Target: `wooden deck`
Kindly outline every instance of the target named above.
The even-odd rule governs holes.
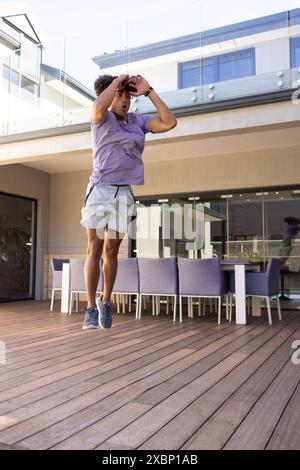
[[[0,305],[0,339],[6,343],[7,364],[0,366],[0,448],[47,449],[147,449],[155,450],[202,449],[300,449],[300,365],[292,365],[292,341],[300,339],[300,312],[283,312],[283,322],[278,321],[274,312],[274,326],[268,326],[266,315],[262,318],[250,318],[248,325],[239,326],[225,322],[219,327],[215,315],[191,319],[185,318],[182,324],[172,322],[172,317],[144,315],[141,321],[136,321],[133,314],[114,315],[113,329],[85,331],[81,330],[82,314],[65,315],[58,312],[49,313],[49,302],[23,302]]]

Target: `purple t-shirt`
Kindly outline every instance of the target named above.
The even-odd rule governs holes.
[[[138,185],[144,183],[144,168],[141,156],[145,145],[145,134],[150,131],[148,124],[153,115],[148,114],[142,115],[138,115],[134,113],[128,113],[125,120],[118,120],[113,112],[108,111],[107,115],[104,120],[97,124],[91,124],[93,151],[93,170],[89,180],[92,185],[100,183],[107,184],[130,184]]]

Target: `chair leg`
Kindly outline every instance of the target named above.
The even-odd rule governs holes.
[[[152,316],[155,316],[156,315],[155,302],[155,297],[156,296],[152,295]]]
[[[158,296],[160,295],[156,296],[156,316],[159,316],[160,312],[160,296]]]
[[[218,323],[220,326],[221,322],[221,299],[223,298],[219,297],[218,298]]]
[[[177,297],[178,296],[174,295],[174,315],[173,319],[175,322],[176,318],[176,313],[177,301]]]
[[[146,309],[146,296],[144,296],[143,307],[145,311]]]
[[[141,312],[142,298],[142,294],[139,295],[138,308],[138,319],[141,319]]]
[[[138,319],[139,315],[139,299],[140,301],[139,296],[139,294],[137,294],[136,303],[136,319]]]
[[[132,309],[132,296],[130,293],[129,298],[129,313],[131,313]]]
[[[193,318],[193,298],[194,297],[190,298],[190,317]]]
[[[123,301],[123,314],[125,314],[125,305],[126,299],[125,301],[126,297],[123,293],[122,299]]]
[[[231,293],[229,296],[229,321],[232,322],[232,308],[233,300],[233,296]]]
[[[167,295],[166,300],[166,315],[169,315],[169,298]]]
[[[279,296],[277,296],[277,300],[278,316],[279,320],[282,320],[282,316],[281,312],[280,301]]]
[[[53,311],[54,301],[54,297],[55,293],[54,289],[52,289],[51,302],[50,307],[50,311]]]
[[[203,301],[202,312],[202,316],[205,317],[206,315],[206,299],[204,298],[201,300]]]
[[[119,294],[116,294],[117,311],[117,314],[121,313],[120,312],[120,298]]]
[[[228,293],[225,297],[225,301],[226,315],[226,319],[228,322],[229,318],[229,298]]]
[[[73,314],[72,313],[73,301],[73,291],[70,292],[70,296],[69,311],[69,315]]]
[[[251,315],[250,304],[250,299],[249,295],[246,299],[246,301],[247,315],[249,316]]]
[[[199,296],[198,311],[198,317],[201,317],[201,310],[202,304],[202,300]]]
[[[79,308],[79,294],[77,291],[76,298],[76,311],[78,314]]]
[[[182,321],[182,297],[180,294],[179,299],[179,320],[181,324]]]
[[[272,318],[271,313],[270,298],[268,297],[266,297],[267,307],[268,311],[268,315],[269,325],[272,325]]]

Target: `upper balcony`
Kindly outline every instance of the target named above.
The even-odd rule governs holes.
[[[57,132],[66,126],[84,130],[88,128],[91,106],[94,100],[93,83],[97,75],[105,73],[116,75],[123,73],[144,75],[177,116],[188,115],[253,105],[297,99],[300,82],[300,8],[293,8],[287,11],[273,11],[263,16],[246,11],[242,5],[229,15],[224,4],[218,14],[205,2],[195,2],[182,9],[155,18],[149,15],[143,20],[129,22],[81,36],[58,40],[54,43],[29,45],[16,39],[9,41],[10,34],[0,26],[0,134],[3,142],[17,134],[34,133],[38,131]],[[131,112],[151,113],[155,110],[150,100],[142,97],[132,99]],[[290,0],[289,7],[299,6],[299,2]]]

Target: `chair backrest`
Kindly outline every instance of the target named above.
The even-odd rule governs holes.
[[[279,285],[280,271],[282,264],[282,260],[278,258],[274,258],[270,257],[268,263],[266,273],[267,278],[268,282],[268,287],[269,295],[274,295],[278,294],[279,289]]]
[[[51,266],[53,271],[62,271],[63,267],[63,263],[69,263],[70,260],[68,259],[60,259],[52,258],[51,261]]]
[[[218,258],[202,259],[191,259],[178,257],[179,286],[179,293],[182,295],[203,295],[214,296],[222,295],[227,292],[228,288],[227,283],[226,273],[222,272],[220,268],[220,261]]]
[[[139,281],[140,285],[140,292],[147,294],[178,294],[178,280],[176,262],[176,258],[138,258]]]
[[[69,259],[60,259],[52,258],[50,264],[52,271],[52,289],[61,289],[62,285],[62,275],[63,263],[69,263]]]
[[[139,284],[138,263],[137,258],[129,258],[127,259],[118,259],[118,268],[116,277],[113,289],[113,292],[126,293],[139,293]]]
[[[84,276],[84,268],[86,259],[70,259],[70,289],[74,291],[81,291],[85,292],[86,288]],[[100,272],[99,281],[97,287],[97,292],[103,292],[103,284],[102,261],[102,257],[100,263]]]
[[[74,291],[84,291],[86,290],[84,277],[84,271],[85,259],[70,259],[70,289]]]

